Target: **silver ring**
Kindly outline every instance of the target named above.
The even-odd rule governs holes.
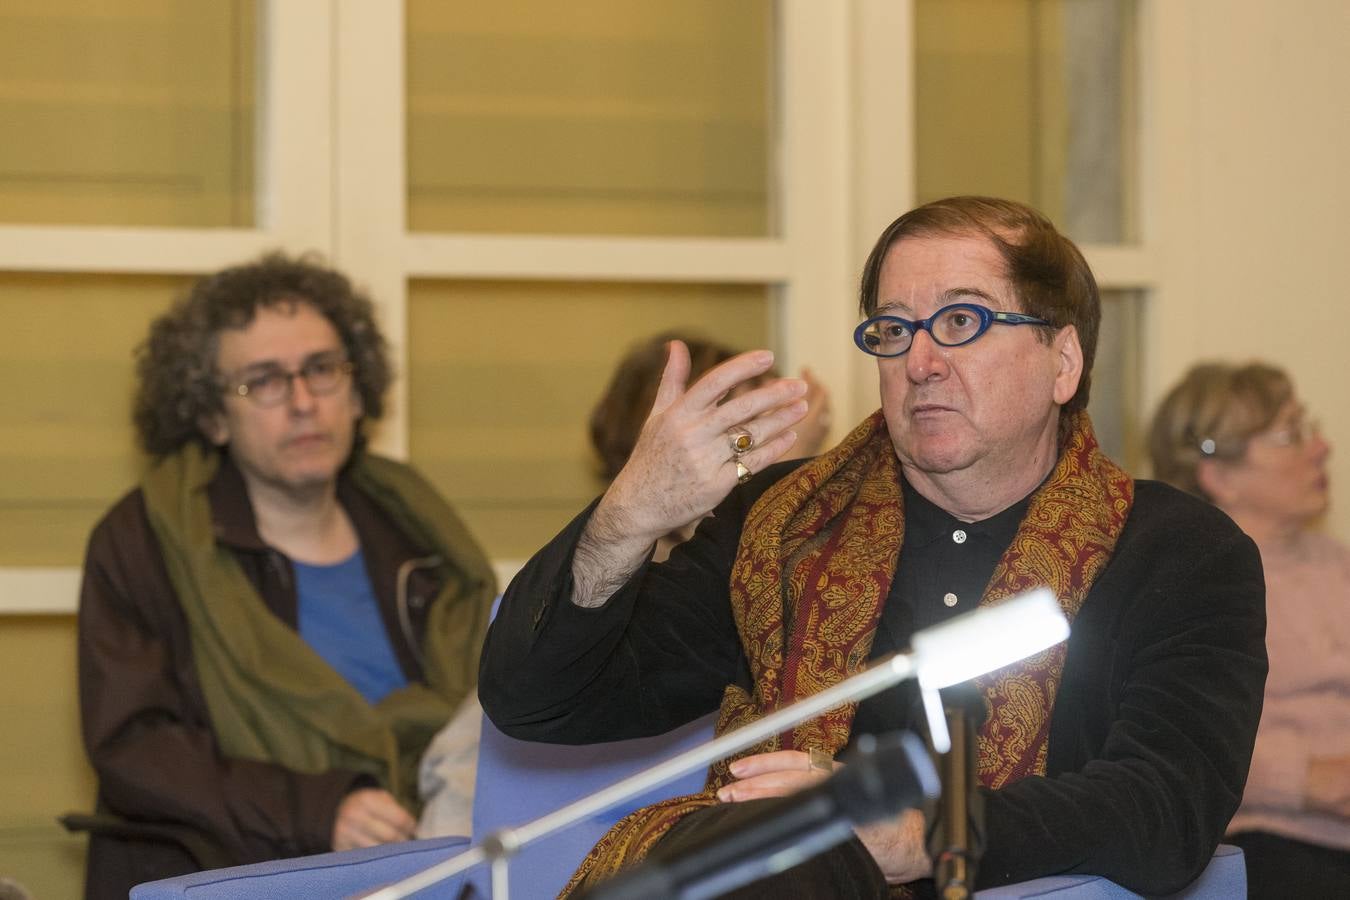
[[[752,434],[746,430],[743,429],[735,432],[730,435],[730,447],[734,457],[738,457],[752,449],[754,445],[754,439]]]
[[[739,484],[745,484],[753,475],[752,471],[740,460],[736,459],[737,480]]]

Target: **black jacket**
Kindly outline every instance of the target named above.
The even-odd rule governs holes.
[[[1047,777],[1028,778],[985,797],[988,846],[979,871],[980,888],[1058,873],[1097,873],[1141,893],[1172,893],[1196,877],[1208,861],[1241,797],[1260,712],[1266,671],[1264,585],[1257,547],[1224,515],[1214,508],[1158,482],[1138,481],[1134,506],[1111,561],[1094,585],[1074,624],[1051,726]],[[484,649],[478,690],[484,709],[502,731],[522,739],[580,744],[659,733],[717,708],[726,683],[748,684],[748,671],[731,616],[727,586],[743,520],[754,500],[788,469],[776,465],[734,492],[665,565],[645,565],[603,608],[583,609],[570,604],[572,552],[591,511],[587,510],[535,556],[509,587]],[[915,728],[909,704],[891,703],[872,715],[896,728]]]

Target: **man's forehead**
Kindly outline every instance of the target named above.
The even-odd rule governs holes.
[[[1007,266],[997,247],[985,236],[976,234],[906,236],[892,244],[883,261],[878,284],[877,312],[899,314],[951,303],[968,302],[1005,308],[1016,301],[1016,292],[1007,274]]]
[[[1006,263],[997,245],[986,235],[976,232],[909,235],[894,241],[887,250],[884,263],[900,271],[923,268],[959,269],[998,278],[1006,278],[1007,270]]]
[[[223,368],[241,368],[270,365],[297,365],[315,356],[342,350],[343,346],[337,330],[327,317],[307,303],[260,306],[252,319],[244,326],[224,329],[217,336],[217,362]]]
[[[979,305],[989,306],[1006,302],[1000,297],[993,296],[989,291],[973,286],[952,287],[941,292],[937,298],[937,306],[945,306],[958,303],[971,303]],[[895,315],[905,317],[912,316],[915,312],[915,308],[909,298],[887,298],[883,297],[876,310],[878,315]]]

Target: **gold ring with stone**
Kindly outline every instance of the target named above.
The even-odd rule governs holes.
[[[744,484],[754,475],[751,471],[740,459],[735,460],[737,475],[737,480],[739,484]]]
[[[834,770],[832,754],[818,747],[810,747],[808,750],[809,768],[812,770],[820,770],[831,774]]]
[[[753,448],[754,444],[754,439],[752,434],[744,429],[730,434],[730,445],[733,455],[739,456],[747,452]]]

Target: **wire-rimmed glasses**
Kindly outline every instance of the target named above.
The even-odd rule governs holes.
[[[289,399],[292,393],[294,379],[301,378],[310,393],[319,396],[330,395],[342,387],[354,370],[354,366],[340,350],[315,355],[307,359],[298,370],[290,371],[277,366],[270,366],[237,376],[223,387],[226,392],[247,398],[261,407],[274,407]]]

